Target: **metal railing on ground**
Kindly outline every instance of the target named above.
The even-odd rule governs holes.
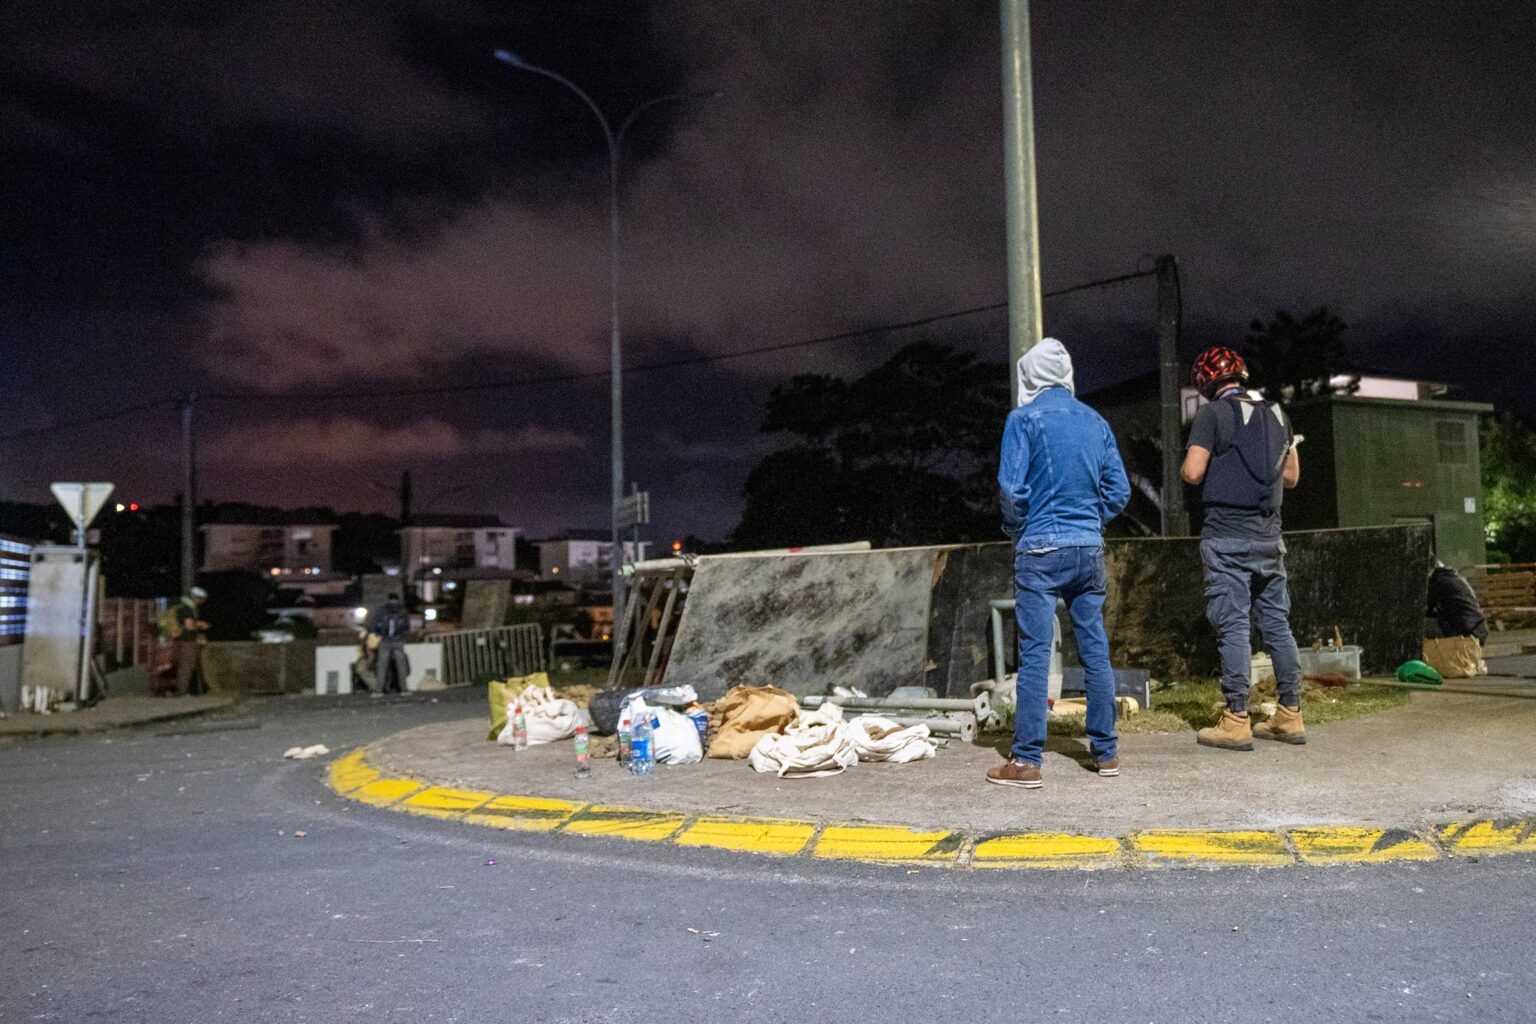
[[[443,664],[444,682],[449,685],[473,683],[524,675],[547,670],[546,651],[542,627],[534,623],[486,629],[460,630],[431,635],[425,640],[443,645]]]

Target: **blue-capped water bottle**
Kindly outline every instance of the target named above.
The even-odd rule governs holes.
[[[631,724],[631,742],[630,769],[635,775],[647,776],[653,773],[654,759],[652,717],[649,708],[645,708],[635,715]]]

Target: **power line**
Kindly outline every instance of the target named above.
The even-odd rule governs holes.
[[[474,383],[388,390],[304,393],[217,392],[198,395],[200,401],[323,401],[455,394],[608,378],[609,369]],[[791,341],[726,352],[675,358],[625,367],[625,373],[647,372],[713,363],[902,331],[1008,308],[1008,302],[997,302],[896,322]],[[0,435],[0,443],[54,433],[109,421],[175,403],[174,397],[164,397],[108,412]],[[1156,270],[1146,270],[1090,281],[1042,293],[1042,300],[1156,275]]]
[[[59,421],[46,425],[27,429],[0,436],[0,443],[8,442],[114,420],[136,413],[153,409],[174,403],[175,399],[168,397],[163,397],[158,399],[91,416],[65,421]]]
[[[605,369],[591,371],[463,384],[372,391],[273,393],[247,392],[211,393],[201,396],[205,399],[235,401],[314,401],[403,397],[470,392],[606,378],[611,371]],[[719,362],[762,354],[813,346],[917,327],[1005,308],[1007,303],[997,303],[943,313],[921,318],[782,343],[726,352],[683,357],[623,367],[626,374]]]
[[[462,384],[368,391],[276,393],[244,392],[209,393],[200,396],[207,400],[238,401],[321,401],[407,397],[475,392],[607,378],[611,370],[598,370]],[[1008,308],[1008,302],[997,302],[923,317],[793,341],[719,353],[697,355],[625,366],[624,372],[628,374],[715,363],[764,354],[815,346],[911,329]],[[1042,298],[1050,298],[1155,275],[1155,271],[1138,271],[1042,293]]]

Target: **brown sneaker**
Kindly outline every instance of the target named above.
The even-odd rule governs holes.
[[[1256,737],[1299,745],[1307,743],[1300,707],[1292,710],[1280,704],[1273,715],[1265,722],[1253,727],[1252,733]]]
[[[1197,742],[1202,745],[1232,750],[1249,751],[1253,750],[1253,734],[1249,719],[1245,717],[1241,717],[1229,710],[1224,710],[1220,719],[1215,726],[1199,730],[1197,734]]]
[[[1097,774],[1102,777],[1118,777],[1120,770],[1120,760],[1118,756],[1109,759],[1096,762]]]
[[[990,783],[1028,788],[1040,788],[1043,783],[1040,766],[1012,758],[1003,764],[987,770],[985,779]]]

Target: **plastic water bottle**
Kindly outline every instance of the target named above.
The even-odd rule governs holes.
[[[647,776],[652,774],[654,765],[654,753],[652,747],[653,730],[649,711],[638,716],[637,720],[632,723],[630,769],[635,775]]]
[[[586,725],[577,725],[575,735],[574,744],[576,759],[576,767],[575,776],[579,779],[588,778],[590,774],[589,739]]]
[[[515,706],[513,720],[514,750],[520,751],[528,749],[528,737],[526,717],[520,704]]]
[[[632,752],[632,724],[629,710],[627,706],[621,710],[617,730],[618,752],[618,761],[621,766],[627,767],[630,763]]]

